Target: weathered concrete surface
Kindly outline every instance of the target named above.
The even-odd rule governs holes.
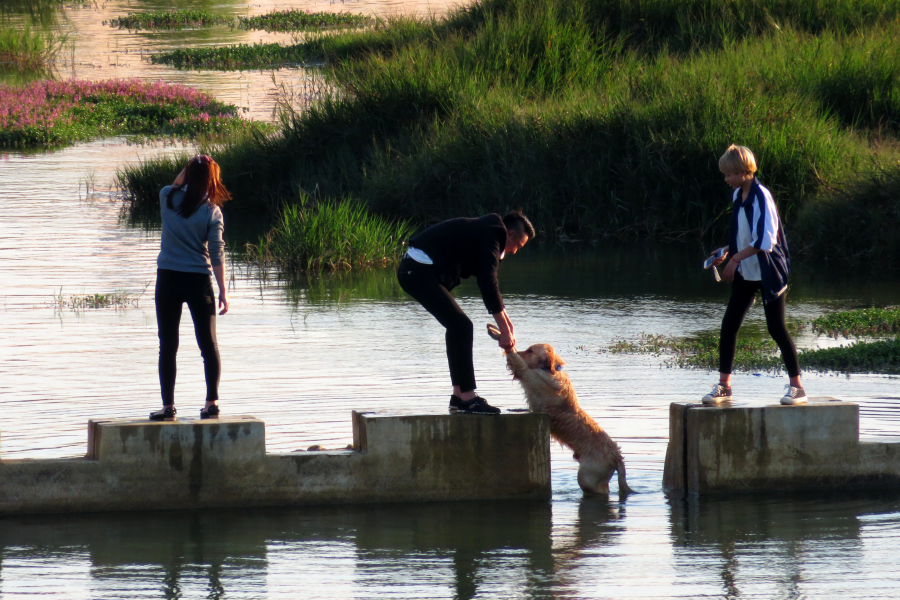
[[[419,415],[399,416],[353,412],[354,450],[271,454],[265,452],[265,423],[251,417],[235,417],[204,421],[182,420],[173,422],[127,421],[89,421],[88,452],[84,459],[46,460],[29,459],[0,461],[0,514],[288,505],[365,502],[386,502],[550,497],[549,421],[545,415],[529,413],[494,416],[452,415]]]
[[[733,405],[717,406],[677,403],[670,404],[670,439],[667,451],[663,483],[667,492],[695,494],[853,488],[862,487],[900,487],[900,443],[859,442],[859,405],[826,398],[813,399],[806,405],[784,406],[779,404],[767,406]]]

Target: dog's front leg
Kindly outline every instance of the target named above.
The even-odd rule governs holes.
[[[515,379],[523,379],[529,370],[527,365],[523,359],[518,354],[515,350],[510,350],[506,352],[507,365],[508,369],[512,374]]]

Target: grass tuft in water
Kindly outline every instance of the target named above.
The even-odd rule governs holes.
[[[840,336],[846,337],[877,336],[900,333],[900,307],[889,307],[885,308],[872,308],[838,312],[817,317],[811,321],[813,331],[836,338]]]
[[[0,70],[16,70],[20,71],[48,69],[58,54],[66,45],[68,37],[52,30],[40,30],[27,25],[22,28],[18,28],[3,24],[0,28]]]
[[[845,373],[900,373],[900,340],[861,342],[835,348],[813,349],[802,349],[798,351],[798,359],[802,370],[825,371],[835,371]],[[689,338],[669,337],[644,333],[636,341],[618,340],[606,350],[615,354],[648,354],[665,357],[664,364],[670,368],[693,368],[717,371],[719,367],[719,333],[707,333]],[[737,371],[781,373],[785,368],[778,348],[774,341],[767,339],[758,340],[738,339],[733,369]],[[798,329],[797,324],[789,324],[789,329]]]
[[[58,294],[53,293],[53,305],[55,310],[71,309],[77,312],[89,309],[113,308],[117,309],[130,308],[139,308],[140,299],[150,285],[148,282],[142,291],[136,294],[130,293],[125,290],[119,290],[106,294],[96,293],[64,296],[62,287]]]
[[[260,30],[272,32],[308,31],[329,28],[362,27],[375,23],[375,19],[364,15],[350,13],[310,12],[294,9],[282,11],[275,11],[262,15],[250,17],[238,17],[238,27],[243,29]]]
[[[170,11],[155,11],[129,14],[123,17],[116,18],[102,22],[111,26],[111,27],[136,30],[169,29],[179,29],[187,27],[206,27],[223,24],[233,24],[234,18],[215,14],[202,10],[193,10],[183,9]]]
[[[366,207],[354,201],[324,200],[313,204],[305,198],[300,203],[284,207],[280,218],[271,231],[256,244],[247,244],[247,250],[251,261],[262,267],[275,266],[287,274],[307,272],[351,270],[385,266],[398,260],[405,249],[405,241],[414,230],[407,221],[393,221],[370,213]]]
[[[283,45],[275,43],[258,43],[254,44],[243,44],[221,47],[179,49],[169,52],[151,55],[150,59],[152,63],[169,65],[179,68],[198,68],[228,70],[235,70],[300,65],[312,60],[320,60],[324,56],[321,52],[317,52],[307,44]]]

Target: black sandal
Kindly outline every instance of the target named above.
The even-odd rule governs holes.
[[[212,406],[202,408],[200,411],[200,419],[218,418],[220,413],[218,405],[210,405]]]
[[[165,405],[163,408],[157,411],[150,413],[149,419],[152,421],[174,421],[176,417],[175,416],[177,411],[173,405]]]

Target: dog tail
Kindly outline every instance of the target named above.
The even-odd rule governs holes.
[[[618,478],[619,495],[632,493],[635,491],[629,487],[626,480],[626,471],[624,461],[624,459],[620,457],[616,465],[616,469]]]

